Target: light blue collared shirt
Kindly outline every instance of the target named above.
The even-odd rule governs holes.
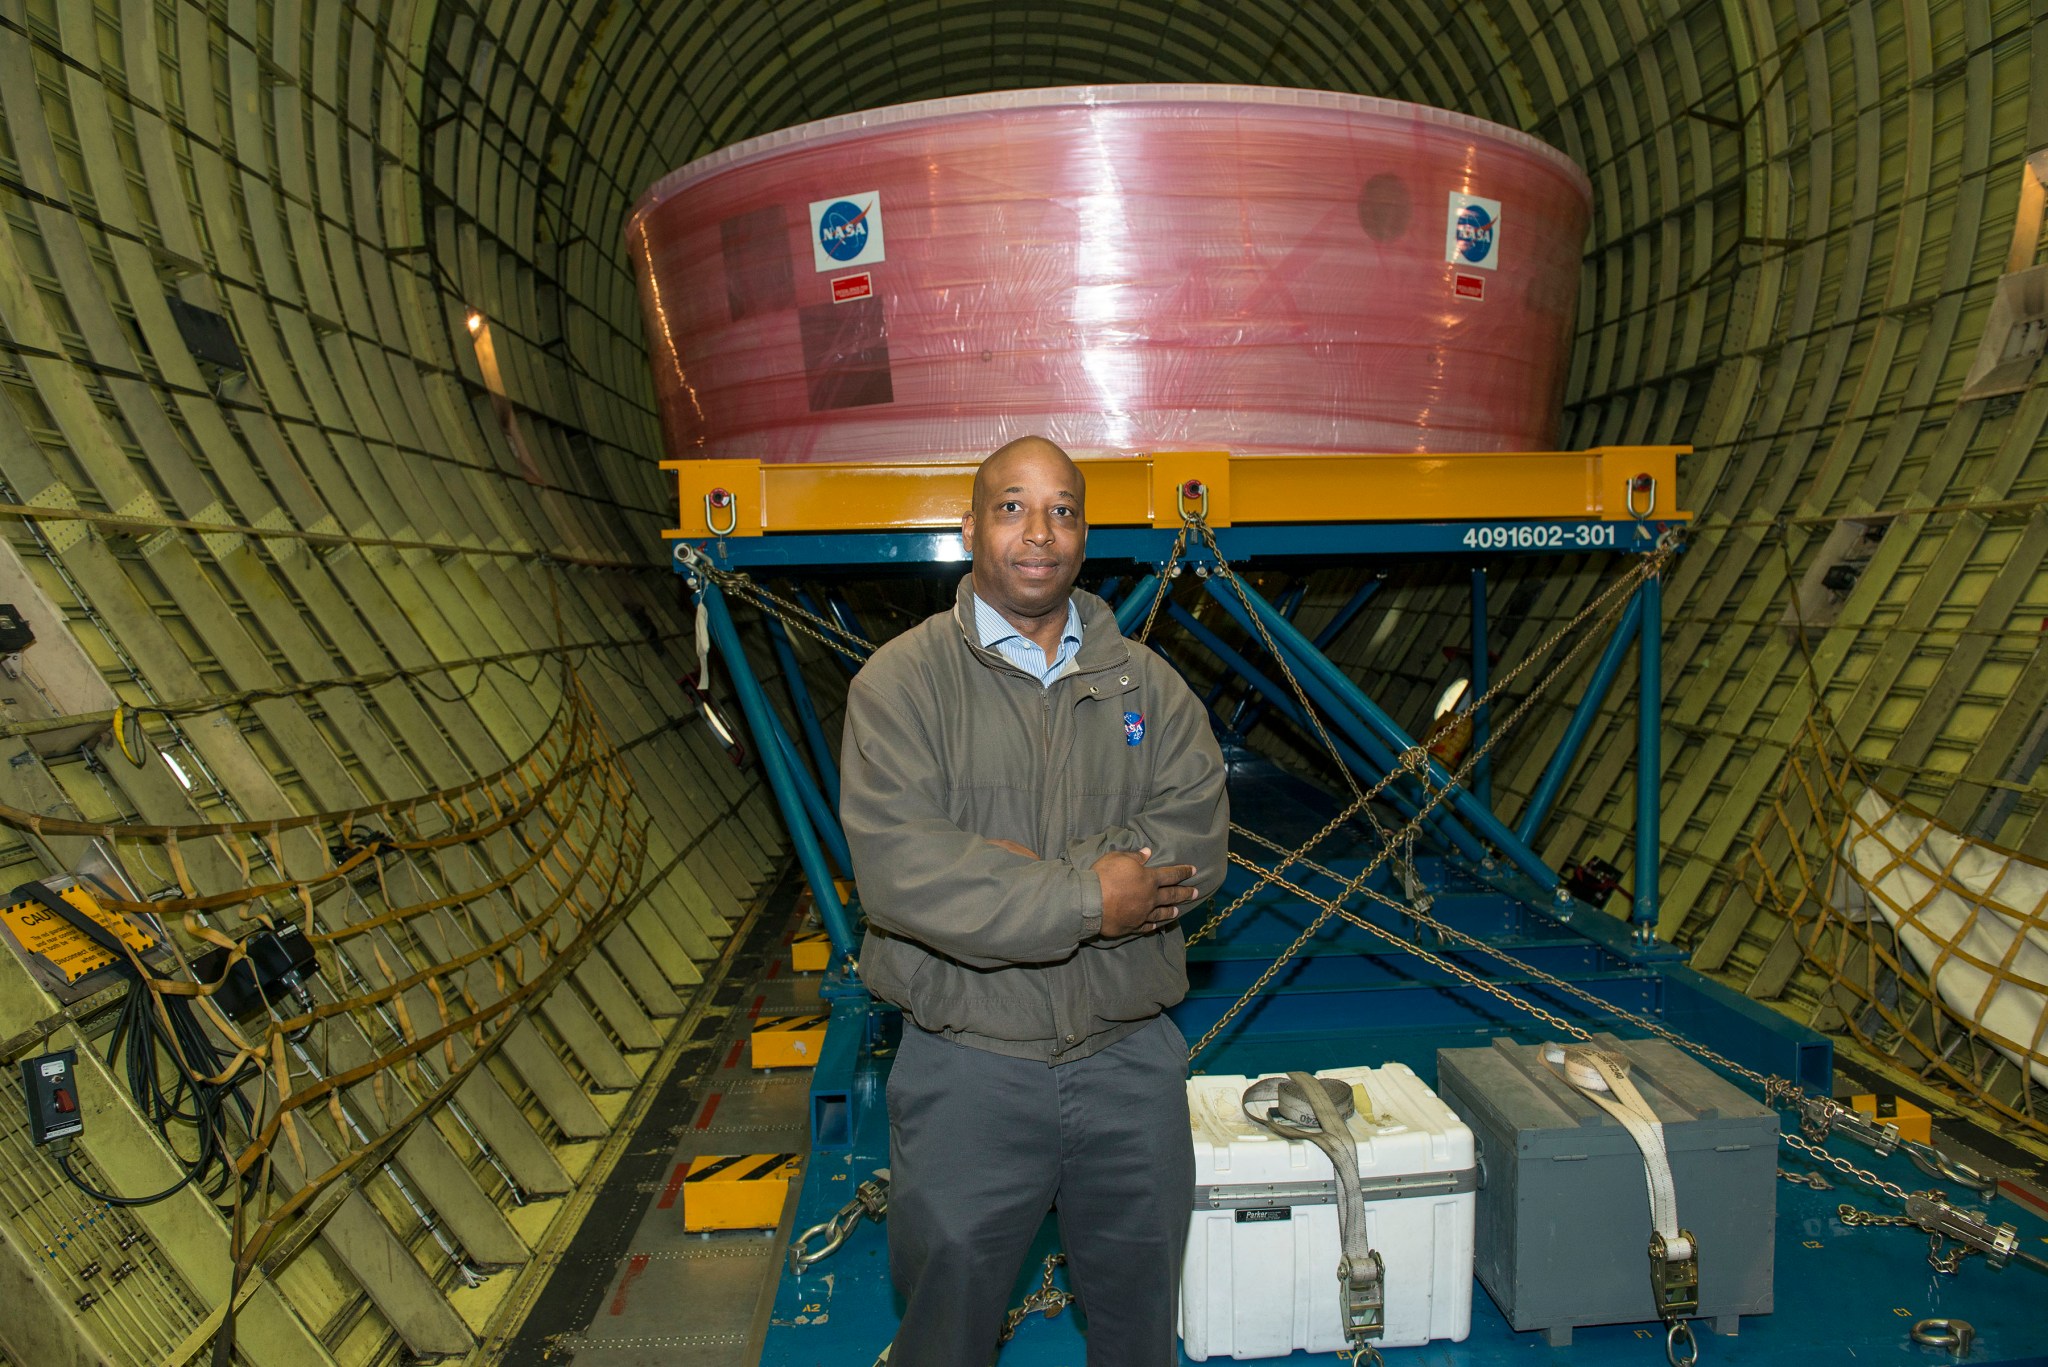
[[[1069,671],[1082,643],[1083,627],[1078,609],[1069,598],[1067,617],[1055,655],[1049,662],[1042,647],[1026,637],[977,594],[972,594],[979,644],[997,652],[1048,687]]]

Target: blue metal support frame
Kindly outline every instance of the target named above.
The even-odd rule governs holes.
[[[1115,610],[1115,616],[1120,633],[1128,637],[1141,625],[1157,589],[1158,577],[1155,573],[1147,573],[1138,579],[1121,603]]]
[[[1274,610],[1252,586],[1238,578],[1248,603],[1263,621],[1299,677],[1305,673],[1317,680],[1338,703],[1371,729],[1388,749],[1399,755],[1415,747],[1415,742],[1381,709],[1355,683]],[[1561,878],[1489,810],[1460,785],[1433,758],[1425,760],[1428,783],[1447,790],[1447,802],[1476,835],[1494,845],[1512,863],[1546,890],[1562,893]],[[1231,589],[1214,577],[1205,582],[1209,593],[1249,629],[1251,624],[1243,619],[1244,605],[1237,602]]]
[[[826,597],[831,619],[847,634],[872,648],[873,640],[861,624],[851,605],[839,591],[827,589]]]
[[[850,657],[847,650],[833,643],[827,652],[849,677],[858,672],[862,662]],[[808,591],[799,584],[792,587],[792,597],[800,607],[821,620],[832,620],[824,615]]]
[[[1516,827],[1516,836],[1532,846],[1602,707],[1628,651],[1637,638],[1643,609],[1639,595],[1632,595],[1628,605],[1593,672],[1571,716],[1564,735],[1541,776]]]
[[[786,749],[793,750],[743,649],[723,594],[709,579],[698,578],[694,584],[698,601],[705,611],[717,649],[723,655],[769,781],[819,913],[839,955],[851,956],[856,948],[849,917],[840,898],[795,775],[790,770]]]
[[[1577,553],[1642,554],[1653,552],[1668,523],[1591,519],[1499,522],[1399,522],[1236,525],[1214,529],[1219,547],[1235,564],[1260,559],[1319,561],[1350,558],[1405,559],[1452,556],[1466,558],[1482,545],[1489,558]],[[958,529],[891,532],[795,533],[711,539],[697,544],[718,567],[763,569],[964,566],[968,556]],[[1089,533],[1089,560],[1162,565],[1169,557],[1177,528],[1097,527]],[[1188,546],[1183,563],[1211,563],[1206,546]]]
[[[1661,913],[1661,843],[1660,820],[1661,778],[1662,627],[1662,583],[1657,573],[1645,577],[1637,593],[1642,608],[1639,628],[1638,785],[1635,885],[1630,919],[1639,924],[1656,927]]]
[[[1482,701],[1489,686],[1490,666],[1488,636],[1488,578],[1486,569],[1481,565],[1471,570],[1471,665],[1467,684],[1472,698],[1470,744],[1475,753],[1483,751],[1490,729],[1490,707]],[[1492,782],[1492,762],[1490,754],[1479,753],[1472,770],[1473,795],[1491,811],[1494,805]]]
[[[827,805],[816,781],[805,766],[794,742],[771,710],[770,733],[783,758],[794,786],[818,838],[841,876],[851,879],[853,875],[850,851],[838,819],[836,809]]]
[[[763,618],[792,702],[792,709],[804,734],[816,767],[819,781],[833,811],[837,812],[840,794],[838,767],[822,729],[808,685],[804,679],[786,630],[780,620],[771,615]]]
[[[1282,614],[1290,621],[1294,620],[1306,595],[1306,580],[1295,582],[1282,596],[1277,605]],[[1244,715],[1262,693],[1257,687],[1249,687],[1233,710],[1228,729],[1236,731],[1238,718]],[[1220,676],[1204,700],[1205,707],[1213,707],[1231,683],[1230,675]]]
[[[1184,607],[1170,602],[1166,610],[1191,636],[1270,700],[1270,705],[1309,733],[1312,727],[1307,717],[1278,685]],[[1342,735],[1331,737],[1344,764],[1370,785],[1396,768],[1395,759],[1371,732],[1341,711],[1313,681],[1302,681],[1313,701],[1319,701]],[[1440,806],[1424,819],[1425,828],[1472,860],[1486,859],[1485,847]],[[1381,794],[1407,818],[1414,819],[1421,806],[1397,783]]]
[[[1327,651],[1337,638],[1354,620],[1385,582],[1380,576],[1365,581],[1336,613],[1316,634],[1312,642],[1319,651]],[[1262,693],[1257,696],[1249,695],[1230,719],[1229,728],[1240,737],[1248,735],[1259,718],[1271,695]]]

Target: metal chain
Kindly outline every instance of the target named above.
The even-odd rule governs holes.
[[[1202,1053],[1245,1006],[1267,987],[1283,967],[1339,912],[1339,905],[1357,894],[1392,854],[1393,843],[1384,844],[1355,877],[1344,882],[1335,900],[1318,899],[1276,876],[1271,880],[1322,906],[1322,910],[1189,1050],[1190,1060]],[[1594,637],[1587,632],[1531,689],[1518,706],[1464,760],[1445,788],[1427,784],[1425,801],[1403,829],[1417,828],[1491,749],[1510,733],[1538,698],[1566,671]],[[1676,548],[1668,542],[1596,598],[1559,631],[1537,645],[1531,654],[1490,688],[1480,701],[1490,701],[1497,692],[1607,603],[1606,617],[1620,612],[1620,591],[1663,569]],[[1403,754],[1401,766],[1385,775],[1361,795],[1368,803],[1404,772],[1426,767],[1427,752],[1417,745]],[[1545,1019],[1562,1022],[1559,1018],[1518,1000],[1524,1009]],[[1257,866],[1232,855],[1233,861],[1263,873]],[[1208,539],[1212,554],[1216,549],[1212,536]]]
[[[1236,594],[1247,618],[1255,628],[1268,654],[1277,665],[1295,697],[1355,799],[1361,798],[1361,790],[1324,724],[1264,621],[1252,605],[1246,588],[1222,553],[1212,530],[1203,519],[1195,518],[1184,523],[1183,536],[1188,526],[1197,529],[1206,547],[1215,559],[1215,571]],[[1392,838],[1368,804],[1363,809],[1383,842]]]
[[[1072,1293],[1058,1288],[1054,1285],[1054,1270],[1067,1261],[1065,1253],[1048,1254],[1045,1259],[1040,1287],[1026,1296],[1021,1303],[1008,1312],[998,1341],[999,1345],[1008,1343],[1024,1320],[1034,1313],[1041,1313],[1048,1319],[1055,1318],[1076,1299]]]
[[[1273,871],[1276,875],[1297,862],[1310,862],[1307,854],[1354,815],[1365,800],[1361,797],[1346,806],[1322,828],[1293,851],[1283,850],[1277,843],[1266,841],[1261,837],[1252,837],[1287,856]],[[1254,884],[1187,936],[1186,943],[1191,947],[1211,935],[1238,910],[1271,881],[1263,868]],[[1230,829],[1234,833],[1249,833],[1233,823]],[[1312,865],[1319,872],[1325,872],[1320,865]]]
[[[1146,644],[1158,614],[1168,594],[1172,579],[1184,552],[1191,520],[1184,518],[1182,526],[1176,536],[1167,559],[1159,569],[1153,596],[1145,619],[1135,639],[1138,644]]]
[[[1798,1134],[1781,1131],[1779,1142],[1796,1149],[1854,1179],[1881,1192],[1891,1198],[1903,1203],[1908,1195],[1905,1189],[1866,1170]],[[1789,1088],[1793,1084],[1781,1084]]]
[[[879,1169],[872,1178],[859,1183],[853,1197],[828,1219],[810,1227],[792,1240],[787,1254],[791,1273],[800,1276],[811,1266],[838,1250],[863,1218],[880,1221],[888,1214],[889,1178],[887,1169]],[[824,1236],[825,1242],[814,1251],[809,1248],[810,1240]]]

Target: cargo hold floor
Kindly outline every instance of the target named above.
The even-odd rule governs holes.
[[[724,1011],[701,1030],[703,1040],[675,1067],[599,1200],[559,1259],[525,1324],[494,1362],[516,1367],[752,1367],[759,1362],[770,1304],[789,1233],[790,1200],[779,1228],[695,1234],[683,1230],[683,1185],[692,1160],[703,1155],[808,1155],[808,1069],[755,1070],[748,1066],[747,1039],[756,1020],[817,1011],[818,976],[791,973],[789,941],[798,926],[794,906],[800,879],[787,876],[763,907],[713,1000]]]

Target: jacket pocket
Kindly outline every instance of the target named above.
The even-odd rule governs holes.
[[[1108,1024],[1145,1019],[1181,1001],[1187,990],[1184,937],[1177,929],[1149,935],[1096,950],[1097,960],[1089,965],[1098,1020]]]

